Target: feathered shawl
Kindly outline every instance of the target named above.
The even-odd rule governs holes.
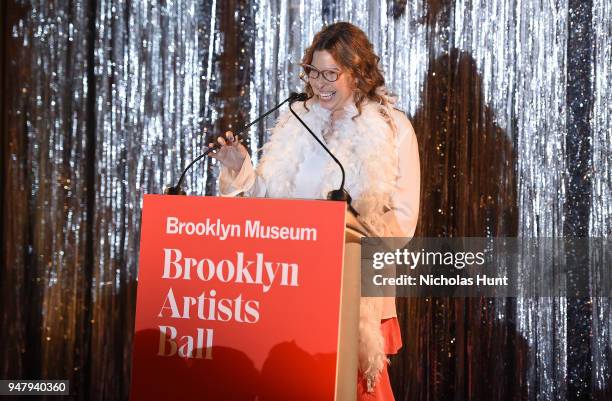
[[[363,105],[360,116],[355,106],[346,107],[344,116],[335,122],[333,132],[327,144],[332,153],[340,160],[346,171],[346,188],[353,200],[353,206],[359,212],[361,221],[378,235],[384,232],[381,215],[390,209],[390,201],[398,176],[398,151],[396,127],[391,114],[392,98],[386,98],[384,104],[369,102]],[[309,152],[320,152],[319,145],[288,110],[280,116],[268,142],[263,149],[263,155],[258,166],[258,174],[265,179],[268,197],[293,197],[297,173]],[[382,303],[380,298],[361,298],[360,306],[359,343],[359,368],[367,383],[368,390],[372,391],[387,360],[384,350],[384,339],[380,330],[380,319],[382,315]],[[293,108],[318,137],[322,140],[324,131],[330,127],[330,112],[317,103],[309,101],[307,105],[295,102]],[[313,194],[313,198],[325,198],[329,191],[338,187],[341,180],[340,170],[331,159],[325,168],[321,193]]]

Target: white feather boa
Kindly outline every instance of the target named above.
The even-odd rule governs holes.
[[[360,220],[368,227],[372,228],[377,235],[384,232],[381,219],[382,214],[390,209],[390,201],[398,176],[398,151],[396,130],[389,106],[382,106],[376,103],[370,102],[362,106],[361,115],[352,120],[358,111],[353,105],[345,109],[346,113],[344,117],[335,123],[334,132],[327,143],[328,147],[344,166],[346,174],[345,186],[353,200],[353,205],[360,215]],[[266,181],[267,197],[292,197],[294,193],[294,178],[308,153],[318,151],[320,146],[289,111],[282,113],[272,131],[270,139],[263,147],[263,154],[258,167],[258,172]],[[303,103],[297,103],[292,107],[319,138],[323,139],[323,132],[330,124],[330,113],[315,102],[306,109]],[[330,159],[325,168],[321,193],[313,194],[313,198],[325,198],[330,190],[337,188],[341,181],[341,173],[338,166]]]
[[[390,200],[398,175],[398,153],[396,129],[389,106],[370,102],[362,106],[362,114],[353,119],[357,112],[355,105],[345,109],[345,116],[334,123],[334,131],[327,144],[332,153],[340,160],[346,171],[346,188],[353,200],[353,205],[360,215],[360,220],[377,235],[384,232],[381,215],[390,209]],[[259,175],[265,179],[268,197],[292,197],[295,189],[294,178],[309,152],[320,151],[317,143],[288,110],[280,116],[268,142],[263,149],[263,154],[258,167]],[[360,306],[359,343],[359,368],[367,383],[368,391],[372,391],[388,359],[384,351],[384,339],[381,332],[382,302],[381,298],[361,298]],[[315,102],[307,104],[308,110],[303,103],[297,103],[292,107],[321,140],[324,131],[330,124],[330,113]],[[321,193],[313,194],[313,198],[325,198],[329,191],[338,187],[341,180],[341,173],[331,158],[325,169]]]

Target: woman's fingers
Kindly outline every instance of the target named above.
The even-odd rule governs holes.
[[[209,148],[217,148],[208,154],[226,167],[230,168],[231,170],[238,171],[240,170],[245,159],[248,155],[248,152],[242,144],[239,136],[235,135],[231,131],[227,131],[223,135],[219,135],[214,142],[208,144]]]
[[[222,158],[226,156],[226,151],[230,149],[223,150],[223,148],[227,146],[232,147],[237,147],[241,141],[238,136],[234,135],[233,131],[226,131],[224,134],[217,137],[216,140],[217,145],[212,142],[208,144],[209,148],[216,146],[219,148],[209,154],[214,157],[218,159],[220,155]],[[218,153],[221,152],[221,154]]]
[[[242,142],[242,139],[237,135],[236,135],[231,131],[227,131],[225,134],[226,139],[228,143],[228,145],[232,146],[236,145],[241,142]]]
[[[226,131],[228,132],[225,132],[225,138],[222,136],[217,137],[217,142],[222,146],[230,146],[234,145],[237,141],[236,142],[237,137],[230,131]]]

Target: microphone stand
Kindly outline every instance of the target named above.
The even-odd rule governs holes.
[[[351,203],[352,199],[348,193],[344,188],[345,180],[345,171],[343,166],[340,161],[336,158],[328,148],[314,133],[292,108],[292,104],[290,102],[289,107],[291,112],[295,117],[306,129],[311,135],[323,148],[327,153],[341,169],[342,177],[340,186],[338,189],[330,191],[327,196],[327,200],[342,201],[346,202],[349,210],[354,216],[359,216],[359,213],[353,208]]]
[[[185,191],[181,188],[186,174],[194,164],[206,156],[213,151],[219,149],[221,145],[215,142],[212,147],[207,148],[204,153],[203,153],[190,162],[188,166],[183,171],[176,186],[169,186],[164,190],[164,194],[169,195],[186,195]],[[236,132],[235,136],[239,136],[249,129],[250,127],[281,107],[286,103],[289,102],[290,107],[293,102],[298,101],[303,101],[307,99],[307,95],[304,93],[300,93],[292,92],[288,98],[271,109]]]

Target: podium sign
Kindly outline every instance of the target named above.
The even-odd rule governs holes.
[[[333,400],[336,377],[340,296],[341,292],[345,209],[344,203],[327,201],[146,195],[143,204],[132,376],[131,400],[327,400]]]

